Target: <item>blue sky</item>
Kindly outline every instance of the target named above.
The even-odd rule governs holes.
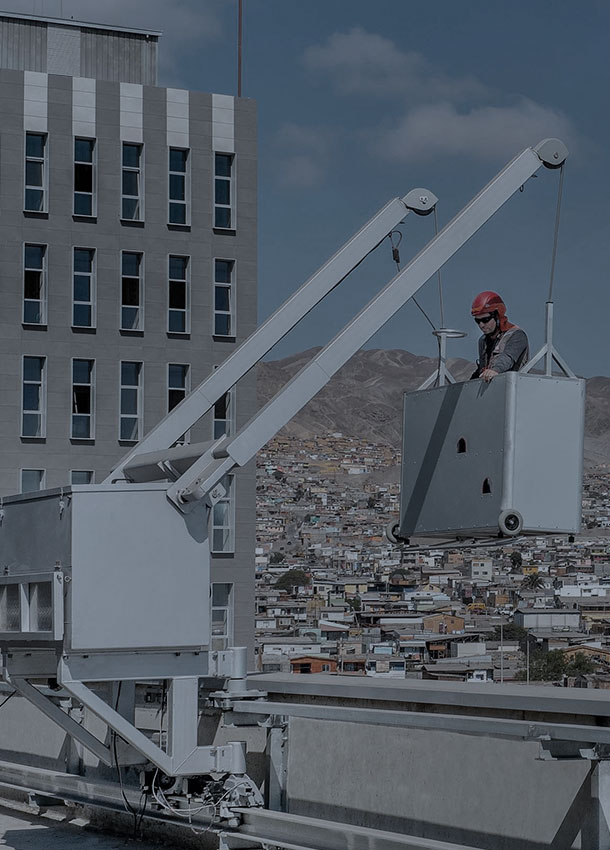
[[[609,74],[607,57],[610,5],[606,0],[496,0],[375,0],[244,0],[244,95],[257,100],[259,113],[259,318],[265,318],[389,199],[422,185],[439,196],[438,219],[442,227],[516,152],[549,136],[560,136],[569,147],[555,283],[556,345],[578,374],[610,374],[606,343],[610,298],[610,233],[608,207]],[[481,289],[496,289],[505,297],[511,318],[528,330],[533,350],[542,343],[544,304],[548,288],[558,173],[543,169],[442,269],[446,324],[469,331],[468,339],[452,345],[450,354],[473,358],[477,334],[469,315],[470,300]],[[160,84],[232,94],[236,92],[236,0],[37,0],[5,0],[5,10],[162,29]],[[325,342],[394,275],[387,241],[272,353],[280,356]],[[411,303],[368,343],[368,347],[403,348],[418,354],[435,354],[435,343],[425,320]],[[401,250],[403,263],[433,235],[433,219],[408,216]],[[420,299],[437,324],[439,311],[436,279],[424,288]]]

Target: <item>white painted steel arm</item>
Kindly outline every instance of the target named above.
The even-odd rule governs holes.
[[[527,148],[512,161],[448,224],[420,252],[347,326],[261,409],[235,436],[212,448],[190,467],[168,490],[168,497],[183,511],[189,510],[186,504],[209,494],[212,503],[223,493],[214,489],[224,475],[236,466],[243,466],[303,407],[309,402],[330,379],[421,287],[443,264],[447,262],[494,213],[544,164],[550,167],[560,166],[567,156],[567,149],[559,140],[543,140],[536,148]]]
[[[438,199],[427,189],[415,188],[404,197],[391,200],[249,337],[214,371],[158,424],[127,454],[105,479],[104,483],[109,483],[123,477],[124,467],[137,455],[169,448],[187,431],[279,341],[330,292],[412,211],[424,216],[433,211]]]

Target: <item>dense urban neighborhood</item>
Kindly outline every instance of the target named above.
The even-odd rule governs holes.
[[[391,544],[384,535],[385,526],[399,512],[399,453],[388,445],[372,443],[338,433],[308,438],[280,434],[259,453],[257,466],[256,631],[257,668],[265,672],[317,673],[480,682],[545,681],[556,685],[599,688],[610,687],[610,469],[604,465],[585,473],[582,534],[575,536],[536,536],[505,545],[420,549]]]

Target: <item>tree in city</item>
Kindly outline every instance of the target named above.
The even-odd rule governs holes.
[[[376,500],[374,496],[373,497],[372,495],[368,497],[367,504],[367,509],[371,509],[375,508],[376,504]]]
[[[576,653],[573,658],[568,659],[562,650],[551,650],[547,652],[539,649],[530,655],[529,664],[529,681],[560,681],[565,676],[573,677],[594,672],[596,664],[583,653]],[[516,678],[522,681],[527,680],[527,672],[525,668],[518,671]]]
[[[274,586],[279,589],[283,589],[292,592],[295,587],[308,586],[311,582],[310,576],[303,570],[297,568],[293,569],[290,569],[277,580]]]
[[[527,590],[536,590],[544,587],[544,581],[542,577],[537,573],[528,573],[524,578],[521,585],[522,589]]]
[[[526,629],[513,623],[507,623],[502,626],[495,626],[491,639],[495,641],[521,642],[526,638],[528,633]]]
[[[269,564],[274,565],[281,564],[285,559],[285,555],[280,552],[272,552],[269,559]]]
[[[512,570],[517,571],[521,569],[523,561],[521,553],[517,551],[515,551],[510,554],[509,558],[512,565]]]

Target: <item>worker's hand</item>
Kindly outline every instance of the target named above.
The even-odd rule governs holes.
[[[480,376],[485,382],[489,382],[500,373],[496,371],[488,368],[483,371]]]

